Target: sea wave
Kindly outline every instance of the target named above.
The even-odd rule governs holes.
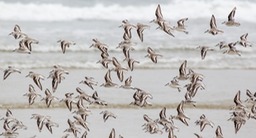
[[[123,20],[124,18],[128,19],[141,20],[151,20],[155,18],[155,10],[157,5],[154,3],[145,5],[123,5],[118,3],[112,4],[97,3],[93,5],[87,5],[71,6],[65,5],[61,3],[34,3],[36,2],[26,3],[17,2],[11,3],[2,1],[0,4],[1,9],[0,20],[6,20],[39,21],[59,21],[82,20],[92,20],[96,19],[103,20]],[[206,0],[198,0],[194,1],[186,0],[175,0],[165,4],[161,4],[162,11],[164,18],[171,19],[177,19],[185,17],[194,18],[209,18],[213,13],[216,17],[225,19],[229,13],[235,6],[237,7],[236,18],[238,20],[243,20],[251,22],[256,22],[256,9],[253,7],[256,7],[256,3],[252,1],[243,1],[225,0],[227,1],[217,0],[210,1]]]
[[[177,44],[173,44],[170,46],[166,45],[151,45],[150,47],[156,51],[162,53],[162,52],[167,53],[175,53],[179,52],[181,53],[186,52],[186,53],[199,51],[199,49],[197,49],[198,46],[194,44],[195,45],[187,45]],[[52,45],[54,44],[48,45],[43,45],[37,44],[39,45],[33,45],[32,48],[32,54],[35,53],[60,53],[61,51],[61,47],[58,45]],[[100,54],[99,49],[88,46],[75,46],[70,48],[69,49],[68,47],[67,52],[76,53],[82,53],[95,52],[99,52]],[[132,50],[130,50],[130,53],[141,53],[146,54],[148,46],[134,45]],[[0,47],[0,53],[9,52],[13,52],[14,49],[18,49],[16,48],[19,47],[12,44],[4,44],[4,45]],[[252,54],[256,52],[256,48],[254,47],[247,47],[247,48],[240,46],[236,46],[237,50],[242,51],[240,52]],[[109,46],[108,49],[109,53],[122,53],[122,49],[115,46]],[[210,47],[216,51],[224,51],[222,50],[221,50],[217,47],[212,44],[211,45]]]
[[[205,60],[202,60],[199,54],[198,53],[198,57],[190,58],[185,59],[185,58],[182,59],[178,57],[165,58],[163,57],[158,59],[158,63],[157,64],[153,63],[150,59],[146,58],[141,59],[137,59],[140,63],[134,65],[135,70],[140,69],[178,69],[183,61],[186,60],[188,61],[188,68],[195,69],[256,69],[256,65],[255,62],[253,62],[256,58],[256,56],[246,57],[242,58],[238,56],[234,55],[225,55],[221,57],[211,56],[207,56]],[[13,66],[20,69],[36,69],[51,68],[55,65],[59,65],[65,68],[70,69],[104,69],[104,67],[99,63],[96,62],[99,60],[87,60],[83,58],[80,59],[82,60],[71,60],[67,58],[63,60],[63,59],[52,61],[47,59],[43,60],[34,61],[33,58],[30,58],[25,61],[21,60],[17,61],[18,60],[0,60],[1,68],[6,68],[9,66]],[[121,59],[118,59],[120,63],[123,67],[128,68],[128,65],[126,61],[122,61]],[[109,64],[109,68],[114,68],[112,64]]]

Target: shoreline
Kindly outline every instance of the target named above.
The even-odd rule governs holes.
[[[152,104],[151,106],[141,107],[133,105],[125,104],[115,104],[111,103],[105,106],[97,105],[85,105],[89,107],[89,109],[160,109],[164,107],[165,107],[168,109],[176,109],[179,103],[175,103],[157,104]],[[16,103],[0,104],[0,110],[6,109],[50,109],[48,110],[55,109],[62,109],[66,108],[66,105],[63,103],[59,103],[53,102],[49,108],[44,104],[46,103],[34,103],[33,105],[29,105],[26,103]],[[230,107],[234,106],[234,104],[230,104],[225,101],[226,102],[221,102],[203,103],[197,103],[195,107],[191,105],[184,105],[184,109],[208,109],[222,110],[226,110],[230,109]],[[251,104],[246,104],[247,106],[251,106]],[[74,104],[74,109],[77,109]]]

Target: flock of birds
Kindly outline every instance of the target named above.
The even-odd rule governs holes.
[[[107,101],[100,98],[95,88],[97,86],[109,88],[110,87],[134,90],[133,97],[134,101],[131,101],[130,105],[141,107],[151,106],[152,105],[148,100],[154,98],[149,92],[132,85],[132,75],[124,80],[124,76],[125,72],[134,70],[134,65],[141,63],[130,56],[130,51],[134,50],[132,39],[132,29],[136,29],[140,40],[143,42],[144,38],[143,36],[144,30],[151,26],[139,23],[136,25],[131,24],[128,20],[123,20],[121,26],[124,30],[123,41],[119,43],[118,48],[122,49],[125,58],[122,60],[127,62],[128,67],[123,66],[116,57],[110,57],[107,44],[100,42],[97,38],[92,39],[93,44],[89,47],[99,49],[101,58],[98,62],[107,70],[104,78],[104,82],[100,85],[93,77],[87,76],[80,83],[85,85],[95,92],[91,95],[87,94],[85,91],[78,87],[76,89],[77,95],[74,93],[65,93],[65,98],[61,99],[53,95],[57,90],[58,86],[65,78],[70,73],[58,65],[54,65],[47,78],[51,79],[52,89],[45,88],[45,97],[36,92],[35,86],[42,91],[44,89],[40,81],[46,79],[44,75],[31,71],[25,76],[32,79],[34,83],[29,85],[28,92],[22,95],[28,97],[28,104],[33,105],[39,96],[45,103],[47,108],[51,108],[52,101],[64,102],[68,110],[74,114],[72,119],[67,119],[68,128],[64,130],[65,134],[61,138],[66,138],[70,136],[85,138],[90,130],[90,128],[86,119],[92,113],[88,106],[94,104],[104,106],[108,105]],[[146,122],[142,125],[142,129],[151,134],[159,133],[163,133],[163,130],[168,133],[168,138],[176,138],[175,131],[180,129],[174,125],[174,120],[180,120],[184,125],[189,126],[187,120],[191,119],[184,113],[183,105],[190,105],[196,107],[196,101],[193,100],[199,90],[205,90],[204,81],[204,75],[196,72],[187,66],[187,59],[180,66],[178,75],[165,85],[175,89],[180,93],[182,88],[186,88],[186,92],[184,98],[177,107],[177,115],[166,116],[166,106],[160,111],[158,119],[153,119],[144,113],[143,117]],[[234,122],[235,133],[238,133],[239,129],[250,119],[256,119],[256,93],[252,94],[248,89],[247,91],[248,99],[243,103],[240,98],[240,90],[236,95],[234,99],[235,106],[231,108],[232,114],[229,120]],[[156,19],[150,21],[157,24],[159,29],[171,36],[174,37],[173,31],[178,31],[186,34],[190,33],[186,29],[185,22],[189,18],[183,18],[177,21],[177,26],[171,26],[169,22],[165,20],[162,14],[160,5],[158,5],[155,12]],[[0,134],[0,136],[11,137],[18,137],[20,129],[28,129],[25,125],[13,115],[10,109],[7,109],[5,116],[0,119],[4,121],[3,126],[5,131]],[[13,32],[9,33],[16,39],[19,39],[19,46],[14,52],[32,54],[32,44],[39,44],[38,40],[29,37],[26,33],[22,32],[19,26],[15,25]],[[236,45],[239,44],[244,47],[253,46],[247,39],[248,33],[241,35],[240,41],[228,43],[221,41],[218,45],[220,49],[227,48],[224,53],[229,54],[233,54],[241,56],[240,52],[236,49]],[[32,114],[31,119],[35,119],[40,133],[45,125],[51,134],[53,132],[53,127],[60,127],[57,123],[52,120],[50,116],[39,114]],[[200,126],[201,133],[207,125],[214,127],[214,123],[208,119],[203,113],[195,123]],[[216,20],[213,14],[210,21],[210,28],[204,32],[215,35],[224,32],[217,28]],[[222,23],[228,26],[240,26],[240,23],[236,22],[234,17],[236,8],[235,6],[228,16],[228,20]],[[158,57],[164,56],[154,51],[151,47],[148,47],[146,57],[150,58],[153,63],[158,64]],[[65,54],[67,49],[76,42],[65,40],[59,40],[62,52]],[[20,73],[22,72],[13,66],[9,66],[4,72],[3,80],[7,79],[13,72]],[[205,59],[207,51],[213,51],[212,48],[205,46],[199,46],[201,53],[201,58]],[[116,118],[115,114],[107,110],[101,112],[105,123],[109,117]],[[118,84],[112,81],[111,72],[115,72],[120,82],[124,82],[124,84],[119,86]],[[223,138],[221,126],[217,126],[215,133],[217,138]],[[109,134],[109,138],[116,138],[114,127]],[[253,103],[250,109],[244,103]],[[195,137],[202,138],[199,134],[195,133]],[[180,81],[187,83],[183,86]],[[164,128],[159,128],[160,124]],[[72,106],[76,106],[75,110]],[[124,137],[119,135],[119,138]]]

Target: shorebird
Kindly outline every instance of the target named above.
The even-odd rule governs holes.
[[[74,98],[77,98],[85,100],[91,104],[92,103],[91,99],[92,101],[92,96],[91,96],[84,92],[81,88],[77,87],[76,90],[77,93],[78,91],[79,95]]]
[[[215,138],[223,138],[222,130],[220,126],[218,126],[215,132],[216,136]]]
[[[171,81],[164,85],[167,86],[171,86],[169,87],[174,88],[178,90],[178,92],[181,92],[181,85],[179,83],[177,75],[176,77],[174,77]]]
[[[112,117],[116,119],[116,115],[109,111],[105,110],[105,111],[100,112],[100,114],[103,114],[103,119],[105,123],[109,117]]]
[[[13,50],[13,52],[23,53],[27,54],[31,54],[31,51],[24,45],[23,41],[19,41],[19,47]]]
[[[10,109],[7,109],[6,114],[5,112],[5,117],[2,117],[0,120],[4,120],[4,123],[8,123],[6,124],[13,123],[17,123],[15,122],[20,121],[16,119],[13,115]]]
[[[103,51],[101,54],[101,59],[95,63],[101,63],[104,68],[108,69],[108,64],[112,62],[112,60],[108,58],[110,56],[105,53]]]
[[[29,105],[32,105],[34,102],[37,96],[41,97],[41,95],[36,92],[33,86],[33,85],[30,84],[29,86],[29,90],[27,94],[26,92],[23,96],[27,96],[29,99],[28,98]]]
[[[163,21],[163,17],[160,4],[158,4],[156,9],[155,12],[156,19],[155,19],[150,22],[155,22],[156,23],[160,26],[162,26],[161,21],[162,19]]]
[[[25,77],[29,77],[32,78],[34,82],[40,89],[41,91],[42,89],[42,85],[40,81],[42,79],[43,81],[45,77],[43,75],[36,73],[35,73],[32,71],[30,71],[28,75]]]
[[[196,101],[193,101],[191,95],[190,97],[190,92],[186,92],[184,96],[185,97],[184,104],[192,104],[195,108],[196,106]]]
[[[57,97],[53,96],[49,89],[46,89],[45,92],[45,97],[41,99],[41,101],[45,100],[45,102],[48,108],[49,108],[52,102],[52,100],[59,100]]]
[[[214,15],[212,15],[210,22],[210,29],[206,30],[205,33],[209,33],[213,35],[217,35],[219,33],[223,33],[223,31],[218,29],[217,27],[216,20]]]
[[[73,135],[77,138],[78,133],[80,133],[80,128],[78,127],[76,127],[75,122],[76,121],[72,122],[69,118],[67,121],[69,126],[70,127],[63,131],[65,132],[69,132],[73,133]]]
[[[50,120],[51,116],[46,116],[38,114],[32,114],[32,117],[29,119],[36,119],[36,121],[39,132],[41,132],[43,127],[45,123],[45,121]]]
[[[70,112],[71,110],[72,112],[72,103],[75,103],[72,96],[73,96],[74,93],[66,93],[65,95],[65,99],[63,99],[59,102],[65,102],[66,105]]]
[[[240,41],[238,41],[234,44],[237,45],[235,44],[239,44],[244,47],[250,46],[251,48],[252,45],[249,41],[248,43],[247,36],[248,38],[248,33],[246,33],[240,36]]]
[[[159,112],[159,116],[160,120],[165,120],[167,118],[166,115],[166,107],[163,107],[161,111]]]
[[[126,37],[126,35],[124,35],[124,39],[123,37],[124,40],[120,42],[116,48],[121,48],[121,49],[125,47],[130,48],[132,50],[134,50],[133,46],[137,44],[136,42],[132,42],[129,38]],[[123,33],[125,34],[126,34],[127,33]]]
[[[95,103],[99,105],[107,106],[107,102],[99,98],[97,91],[95,91],[92,96],[93,100],[94,99],[93,103]]]
[[[72,41],[62,40],[58,40],[57,43],[60,43],[63,54],[65,54],[66,50],[66,48],[72,46],[70,45],[75,45],[76,43]]]
[[[14,117],[12,114],[12,112],[8,109],[7,108],[6,115],[6,116],[0,119],[0,120],[4,119],[3,128],[5,131],[1,133],[0,132],[0,136],[5,136],[7,138],[7,137],[10,138],[14,138],[18,136],[19,135],[18,130],[21,129],[26,130],[27,128],[23,123],[23,122],[15,118]]]
[[[140,23],[137,23],[137,28],[136,26],[137,30],[137,33],[141,41],[142,43],[143,41],[143,32],[146,28],[150,28],[150,26],[149,25],[145,25]]]
[[[162,57],[162,55],[160,54],[155,53],[155,51],[150,47],[148,47],[147,50],[148,54],[144,57],[149,57],[152,61],[153,63],[157,63],[157,58],[158,56]]]
[[[15,39],[19,39],[27,36],[26,34],[21,32],[20,26],[16,24],[14,27],[13,32],[12,32],[8,35],[12,35]]]
[[[111,70],[108,70],[104,77],[105,83],[104,83],[99,86],[110,87],[116,87],[117,85],[117,84],[112,82],[110,71],[111,73]]]
[[[119,46],[117,48],[123,49],[122,50],[122,51],[125,57],[126,58],[122,60],[125,61],[130,59],[130,51],[133,50],[131,51],[135,50],[133,47],[132,43],[131,45],[131,41],[130,43],[126,44],[128,43],[124,43],[120,44],[119,42]]]
[[[256,104],[254,103],[251,108],[249,115],[249,118],[255,119],[256,121]]]
[[[12,73],[16,72],[21,74],[21,71],[18,69],[12,66],[8,66],[8,68],[4,70],[3,80],[4,80]]]
[[[68,75],[70,73],[68,71],[64,69],[59,65],[54,65],[52,70],[49,72],[49,76],[46,78],[56,78],[60,84],[61,80],[65,79],[66,78],[61,75],[66,74]]]
[[[148,102],[147,101],[148,98],[153,99],[153,97],[150,93],[143,91],[141,91],[140,102],[139,106],[142,107],[147,106],[147,105],[151,106],[152,104]]]
[[[221,23],[224,24],[228,26],[240,26],[240,23],[239,22],[235,22],[235,17],[234,19],[236,8],[235,6],[229,14],[228,17],[228,21],[225,21]]]
[[[160,129],[156,122],[149,122],[147,123],[146,123],[144,128],[145,130],[145,132],[149,132],[150,134],[154,134],[158,133],[162,134],[163,133]]]
[[[166,33],[171,36],[174,37],[175,37],[172,33],[173,30],[174,32],[174,28],[171,27],[169,22],[165,21],[162,23],[164,25],[162,27],[158,27],[160,28]]]
[[[218,46],[220,48],[218,49],[228,48],[228,43],[224,42],[226,41],[222,41],[220,42],[214,46]]]
[[[0,120],[6,120],[7,119],[16,120],[13,116],[12,111],[9,109],[7,109],[5,115],[5,117],[2,117]]]
[[[156,119],[157,123],[161,124],[164,128],[163,128],[166,132],[173,131],[175,129],[179,130],[180,129],[175,126],[174,127],[174,123],[173,120],[169,120],[166,116],[166,107],[164,107],[159,113],[159,118],[157,121]]]
[[[200,125],[200,131],[202,132],[204,129],[206,125],[210,125],[213,129],[213,124],[214,126],[213,122],[209,121],[203,113],[202,115],[201,115],[199,120],[195,121],[196,125]]]
[[[243,114],[242,116],[239,112],[235,112],[234,110],[233,114],[234,115],[227,120],[230,121],[230,120],[234,122],[235,133],[236,135],[239,130],[240,130],[241,126],[245,124],[247,119],[246,118]]]
[[[145,115],[144,113],[143,118],[146,122],[154,122],[154,120],[150,118],[146,113]]]
[[[112,62],[115,68],[126,69],[122,67],[118,60],[114,57],[112,57]]]
[[[125,80],[125,84],[120,86],[120,88],[129,89],[135,89],[133,88],[135,87],[131,86],[132,80],[132,76],[130,76]]]
[[[123,40],[120,44],[119,42],[119,46],[121,44],[122,45],[124,43],[130,43],[131,41],[131,40],[126,32],[125,34],[124,32],[123,36]]]
[[[154,120],[149,117],[148,115],[144,114],[143,117],[143,119],[147,122],[145,123],[141,126],[145,128],[142,129],[146,131],[144,132],[149,132],[151,134],[159,133],[160,131],[161,135],[163,133],[159,128],[158,124],[158,120]]]
[[[46,119],[44,122],[44,123],[46,127],[52,135],[52,132],[53,134],[52,127],[59,127],[59,124],[54,122],[49,119]]]
[[[73,116],[74,120],[75,118],[75,123],[81,126],[88,131],[90,131],[89,126],[88,128],[88,123],[85,121],[87,120],[85,120],[81,117],[77,116]]]
[[[116,137],[115,130],[113,127],[109,135],[109,138],[115,138]],[[119,138],[123,138],[123,136],[119,134]]]
[[[97,86],[98,82],[94,81],[94,78],[93,77],[89,77],[85,76],[85,80],[82,80],[80,83],[86,84],[88,86],[93,90],[94,90],[93,85],[96,86]]]
[[[14,138],[18,137],[19,133],[15,131],[10,128],[10,129],[5,130],[5,132],[0,133],[0,136],[3,136],[7,138]]]
[[[121,22],[124,23],[120,26],[118,27],[123,27],[125,32],[124,32],[130,40],[132,37],[131,29],[134,28],[138,28],[134,25],[129,23],[130,22],[126,19]]]
[[[97,63],[101,63],[101,64],[104,68],[108,69],[108,64],[112,62],[112,60],[107,58],[103,58],[105,59],[102,59],[96,62]]]
[[[223,54],[236,55],[241,56],[240,51],[236,49],[235,44],[236,43],[232,43],[232,42],[228,44],[229,49],[223,52]]]
[[[148,98],[153,99],[153,96],[149,93],[143,90],[138,88],[134,88],[136,91],[133,95],[134,102],[131,102],[130,105],[136,105],[142,107],[147,106],[147,105],[151,106],[151,103],[148,103],[147,100]]]
[[[116,133],[115,135],[115,129],[113,127],[109,135],[109,138],[115,138]]]
[[[117,75],[117,76],[121,83],[123,80],[124,76],[123,72],[124,74],[124,71],[128,71],[128,69],[122,67],[121,65],[115,57],[112,57],[112,62],[115,67],[116,68],[111,69],[111,71],[116,71]]]
[[[124,69],[117,68],[119,69],[115,69],[115,70],[117,73],[118,79],[121,81],[119,82],[123,82],[124,76]],[[126,69],[125,69],[126,71],[128,70]]]
[[[158,26],[156,29],[161,29],[168,34],[174,37],[175,37],[172,33],[171,31],[175,30],[170,26],[169,22],[165,21],[163,17],[160,5],[159,3],[158,5],[155,12],[156,19],[154,19],[151,21],[150,22],[150,23],[153,22],[159,25]]]
[[[179,68],[179,76],[176,78],[179,80],[187,80],[189,78],[187,72],[187,60],[185,60],[181,65]]]
[[[199,81],[202,82],[204,78],[204,75],[199,73],[194,72],[192,69],[189,69],[189,73],[188,74],[190,77],[190,81],[191,83],[195,83]]]
[[[85,106],[83,101],[85,101],[81,98],[76,101],[78,102],[73,102],[76,104],[78,111],[80,109],[87,110],[87,108],[89,112],[90,110],[89,111],[88,106]]]
[[[7,138],[14,138],[18,137],[19,133],[12,130],[7,130],[7,131],[0,133],[0,136],[3,136]]]
[[[242,102],[240,97],[241,93],[240,89],[235,96],[233,100],[235,104],[236,105],[231,108],[232,109],[239,110],[247,108]]]
[[[93,47],[97,48],[99,50],[106,55],[109,56],[108,52],[108,48],[107,44],[101,42],[96,38],[92,39],[93,43],[94,42],[90,47],[90,48]]]
[[[76,104],[77,108],[78,109],[71,113],[76,113],[76,114],[81,116],[82,119],[86,121],[88,115],[89,116],[91,114],[91,110],[89,110],[89,108],[84,106],[83,101],[82,99],[79,99]]]
[[[24,43],[22,44],[30,51],[32,51],[32,44],[37,44],[40,42],[38,40],[28,37],[24,37],[21,41],[20,39],[20,43]]]
[[[188,18],[183,18],[177,21],[177,26],[174,26],[173,29],[177,31],[184,32],[186,34],[188,34],[188,30],[187,32],[184,24],[184,22],[188,20]]]
[[[168,133],[168,138],[176,138],[178,137],[174,134],[173,130],[169,130]]]
[[[27,126],[24,125],[22,121],[16,120],[18,121],[14,122],[15,123],[11,125],[11,128],[16,131],[19,129],[27,130]]]
[[[59,83],[62,83],[60,82],[66,78],[62,75],[65,74],[67,74],[68,76],[69,72],[65,70],[61,67],[57,65],[54,65],[54,69],[51,71],[50,72],[48,77],[46,78],[52,78],[52,84],[51,82],[52,86],[52,90],[54,93],[57,89]]]
[[[187,92],[192,99],[197,93],[200,88],[201,90],[205,89],[205,87],[202,81],[196,81],[196,82],[188,84],[188,87],[186,84],[185,87],[187,87]]]
[[[249,90],[247,88],[246,93],[247,97],[248,95],[248,99],[245,100],[245,102],[252,102],[253,104],[256,103],[256,91],[254,94]]]
[[[160,28],[163,28],[163,22],[165,22],[165,19],[164,21],[163,17],[160,4],[158,4],[156,9],[155,12],[156,19],[154,19],[151,21],[150,22],[150,23],[153,22],[159,25]]]
[[[128,66],[131,71],[135,70],[134,69],[134,64],[137,63],[139,64],[140,62],[131,58],[129,58],[128,61]]]
[[[87,138],[88,131],[87,133],[87,131],[83,131],[85,132],[81,135],[81,138]]]
[[[209,51],[213,51],[215,50],[210,48],[207,46],[198,46],[197,49],[200,49],[201,57],[202,60],[204,60],[206,56],[208,50]]]
[[[181,102],[177,107],[177,115],[175,116],[171,115],[170,118],[171,119],[175,119],[179,120],[184,124],[187,126],[189,126],[189,124],[188,124],[186,119],[190,120],[190,118],[185,115],[184,112],[183,108],[184,102],[185,101],[181,101]]]

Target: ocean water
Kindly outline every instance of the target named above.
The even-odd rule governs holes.
[[[61,0],[54,1],[46,0],[33,1],[27,0],[22,1],[14,0],[5,0],[0,2],[1,11],[0,18],[0,26],[1,30],[0,37],[0,67],[6,68],[9,65],[24,69],[39,68],[49,68],[56,64],[62,65],[63,67],[70,68],[101,69],[101,65],[96,63],[100,58],[100,51],[89,47],[92,43],[92,39],[96,38],[109,46],[109,51],[110,57],[114,56],[121,62],[124,58],[123,54],[120,49],[116,49],[118,43],[122,41],[123,29],[118,27],[123,19],[128,19],[132,24],[142,23],[150,25],[150,29],[144,30],[144,43],[140,42],[135,30],[132,30],[132,41],[137,44],[134,46],[135,50],[130,52],[131,57],[141,62],[136,68],[159,68],[176,69],[186,59],[193,68],[214,69],[256,69],[255,43],[256,31],[254,26],[256,21],[255,1],[229,0],[225,1],[217,0],[210,1],[206,0],[201,0],[191,1],[187,0],[157,1],[116,1],[118,0],[103,1],[97,0],[91,1],[75,0],[77,1]],[[171,37],[162,31],[155,29],[158,25],[148,22],[155,18],[155,11],[157,4],[161,4],[162,13],[165,19],[170,21],[171,25],[176,25],[176,21],[181,18],[188,17],[189,19],[186,24],[189,35],[179,32],[174,32],[175,38]],[[33,51],[31,55],[16,53],[12,52],[18,45],[18,41],[8,34],[12,31],[15,24],[20,25],[21,29],[31,37],[38,40],[39,44],[33,46]],[[241,57],[233,55],[226,55],[215,45],[221,41],[232,42],[238,41],[240,36],[249,32],[248,39],[254,46],[245,48],[240,46],[236,46],[242,52]],[[212,13],[216,18],[218,27],[225,33],[214,36],[203,32],[209,28],[209,23]],[[242,25],[239,27],[228,27],[220,23],[226,20],[229,13],[235,7],[237,7],[235,18]],[[159,64],[153,64],[149,59],[144,57],[147,53],[146,51],[147,47],[151,47],[157,52],[164,56],[158,59]],[[57,42],[60,39],[72,40],[77,44],[68,48],[66,54],[62,54],[60,46]],[[205,60],[201,60],[200,55],[200,51],[195,48],[200,45],[208,46],[216,50],[208,52],[207,56]],[[122,64],[127,64],[123,61]]]

